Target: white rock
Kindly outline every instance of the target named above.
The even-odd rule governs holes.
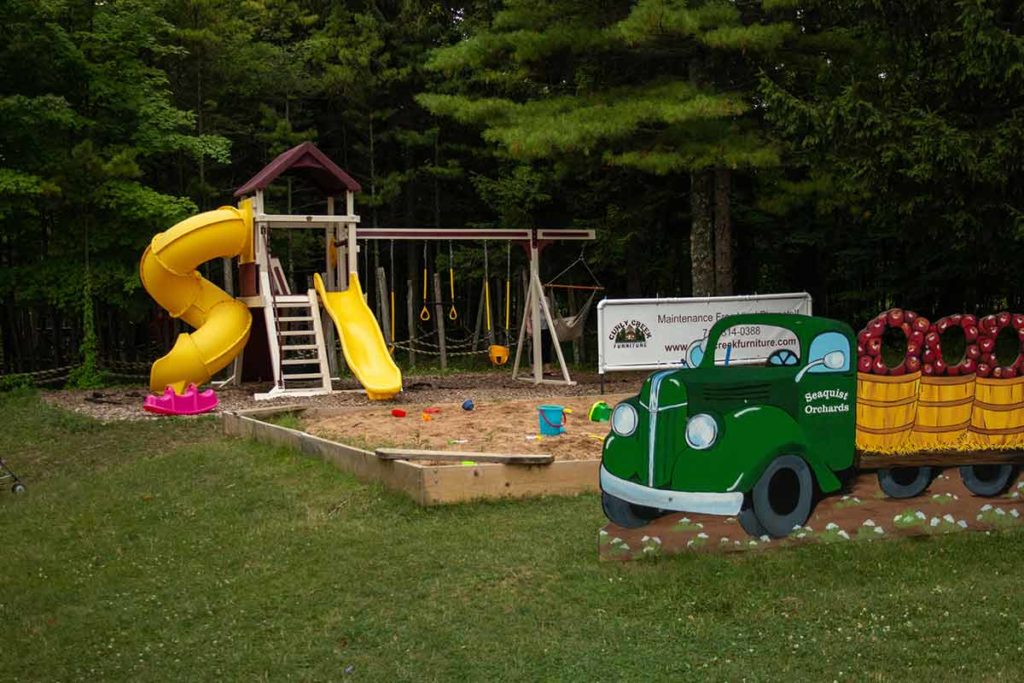
[[[934,527],[938,526],[941,520],[937,517],[933,517],[930,521],[930,526]]]
[[[850,538],[848,534],[845,530],[840,530],[838,533],[839,536],[847,540]]]
[[[883,534],[885,530],[881,527],[877,526],[873,528],[874,532],[878,534]]]
[[[1016,509],[1012,509],[1010,512],[1011,515],[1016,518],[1020,516],[1020,512]]]
[[[697,536],[699,538],[706,539],[708,538],[708,534],[704,532],[700,532]]]
[[[993,506],[990,504],[985,504],[979,509],[983,512],[992,509]]]
[[[955,521],[954,517],[950,514],[948,513],[943,516],[943,520],[951,524],[955,522]]]
[[[763,534],[765,535],[760,536],[760,540],[763,542],[768,542],[772,539],[767,534]]]
[[[831,522],[826,525],[826,530],[830,530],[837,529],[839,528],[837,524],[833,522]]]
[[[1006,514],[1005,510],[1001,508],[995,508],[995,514],[1003,516],[1007,515]]]
[[[962,528],[967,528],[968,524],[966,520],[959,520],[956,524]]]
[[[871,527],[875,527],[876,525],[875,523],[871,518],[867,519],[863,522],[863,526]]]
[[[645,535],[641,538],[641,542],[644,543],[646,543],[649,539],[650,541],[650,537],[646,535]]]
[[[924,520],[927,516],[921,511],[916,511],[916,516],[920,519]]]

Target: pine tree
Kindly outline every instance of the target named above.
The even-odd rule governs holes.
[[[421,96],[419,101],[435,113],[482,126],[484,140],[500,145],[516,158],[525,161],[572,157],[579,163],[637,169],[658,176],[690,175],[692,294],[699,295],[731,290],[731,219],[728,210],[730,172],[778,163],[777,147],[762,136],[752,98],[754,75],[762,57],[776,49],[793,27],[789,22],[772,22],[758,3],[689,2],[684,0],[660,0],[548,3],[537,0],[513,0],[486,25],[458,44],[435,52],[429,66],[447,76],[450,86]],[[716,275],[714,239],[717,235],[721,262]],[[714,206],[722,207],[716,224]]]

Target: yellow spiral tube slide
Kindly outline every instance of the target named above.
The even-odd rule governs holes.
[[[248,340],[252,322],[247,306],[201,276],[196,270],[199,265],[214,258],[239,257],[242,262],[253,262],[253,216],[251,200],[243,200],[238,208],[224,207],[191,217],[156,235],[141,258],[140,275],[144,287],[153,299],[174,317],[182,319],[196,330],[192,333],[181,333],[171,351],[152,365],[149,386],[154,393],[162,392],[166,386],[172,386],[177,394],[182,394],[189,383],[200,385],[209,381],[213,374],[225,367],[241,352]]]

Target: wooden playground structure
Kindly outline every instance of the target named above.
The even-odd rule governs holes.
[[[593,229],[518,228],[369,228],[361,226],[355,207],[355,194],[361,190],[360,185],[311,143],[305,142],[281,154],[234,193],[241,200],[252,199],[255,257],[252,263],[239,263],[237,297],[254,313],[252,334],[244,352],[235,358],[230,376],[218,384],[238,384],[244,380],[273,381],[273,387],[256,398],[274,398],[285,395],[302,396],[330,393],[343,365],[340,340],[316,290],[310,286],[303,292],[292,292],[280,260],[270,252],[271,230],[321,230],[324,247],[323,285],[326,292],[345,292],[354,281],[358,285],[360,243],[383,240],[394,242],[423,242],[440,241],[456,242],[478,243],[486,251],[489,241],[507,244],[507,264],[511,264],[511,244],[520,244],[528,259],[527,285],[515,348],[512,376],[536,384],[573,384],[560,343],[568,333],[580,333],[592,300],[602,288],[596,282],[590,285],[565,285],[541,281],[540,253],[553,242],[594,240]],[[318,214],[277,214],[268,212],[266,193],[271,184],[287,172],[304,176],[322,195],[326,212]],[[435,269],[433,302],[428,295],[427,266],[424,258],[422,322],[434,319],[443,367],[446,363],[445,320],[439,273]],[[545,287],[565,287],[590,291],[585,307],[572,318],[558,318],[544,295]],[[377,324],[392,354],[403,343],[395,339],[394,285],[388,304],[378,305]],[[541,329],[548,329],[561,376],[556,379],[543,377]],[[492,339],[488,356],[496,366],[506,363],[512,349]],[[522,354],[528,328],[532,342],[530,372],[521,374]],[[511,302],[510,275],[507,270],[504,298],[506,335]],[[409,281],[409,344],[416,338],[412,307],[412,285]],[[489,331],[491,316],[489,286],[486,277],[483,290]],[[230,260],[225,258],[225,286],[234,289]],[[454,311],[454,277],[449,256],[449,281]],[[378,272],[378,284],[384,279]]]

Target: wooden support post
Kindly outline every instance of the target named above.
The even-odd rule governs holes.
[[[479,341],[483,322],[484,308],[484,303],[485,299],[484,294],[484,287],[481,283],[480,297],[477,309],[475,326],[472,341],[472,351],[476,352],[479,348]]]
[[[574,317],[579,311],[574,290],[570,289],[568,292],[568,300],[569,316]],[[581,362],[581,345],[582,337],[573,339],[572,344],[574,363],[578,366]]]
[[[385,341],[390,346],[393,340],[391,338],[391,323],[390,300],[388,295],[387,284],[385,269],[382,267],[378,267],[377,272],[377,281],[378,299],[382,314],[379,319]]]
[[[441,366],[442,371],[447,369],[447,358],[445,332],[445,314],[442,302],[442,292],[441,288],[440,275],[435,271],[433,275],[434,295],[434,316],[436,323]]]
[[[416,363],[415,341],[417,336],[416,317],[414,309],[414,287],[412,279],[407,280],[407,324],[408,333],[407,337],[409,345],[409,357],[410,367],[415,367]]]

